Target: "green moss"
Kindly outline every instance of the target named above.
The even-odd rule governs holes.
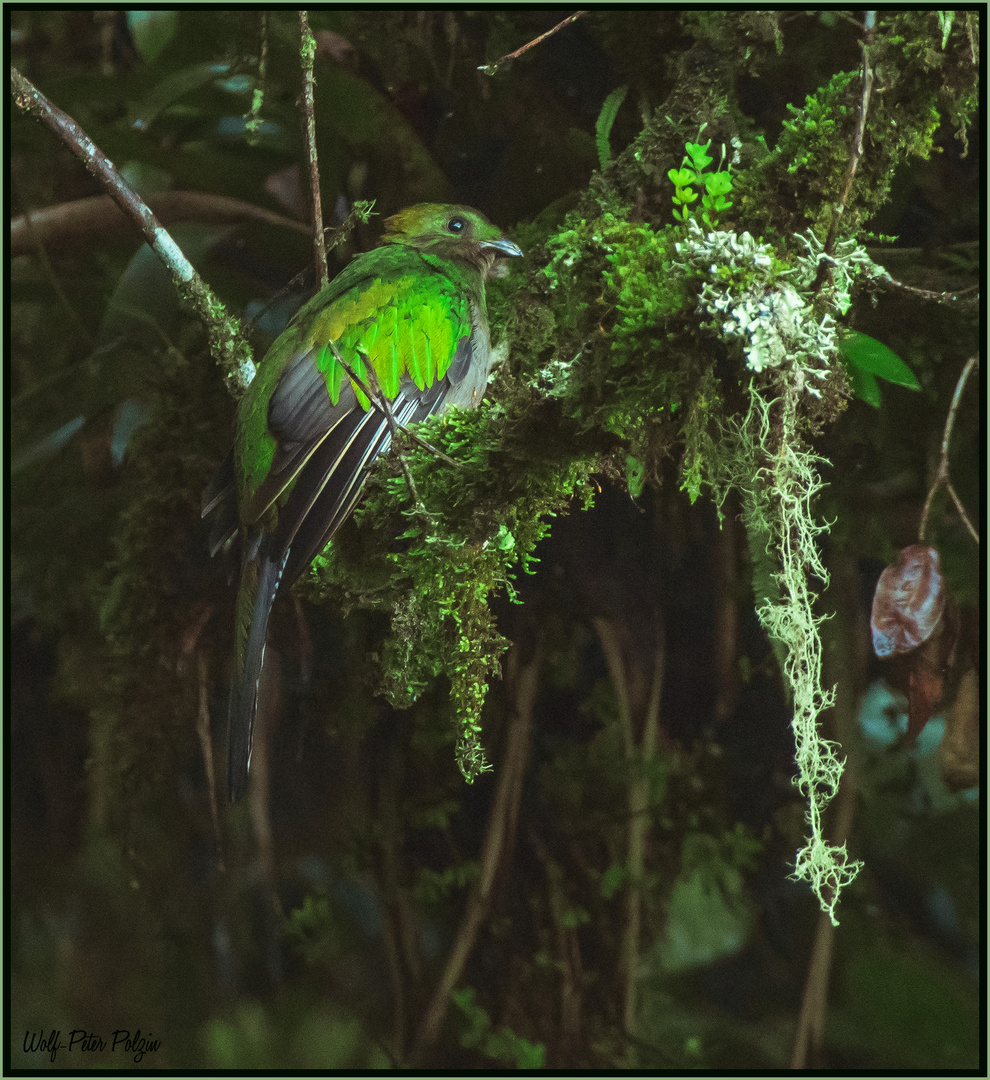
[[[463,464],[457,470],[422,447],[403,447],[401,451],[425,506],[425,516],[412,506],[405,478],[393,456],[378,469],[361,507],[333,547],[317,560],[311,580],[304,588],[348,602],[385,610],[391,614],[391,627],[381,649],[381,688],[397,708],[408,708],[440,675],[449,680],[459,766],[469,781],[488,768],[481,745],[481,715],[490,679],[498,670],[507,643],[498,631],[487,600],[493,592],[504,590],[513,596],[513,575],[529,569],[536,544],[548,531],[551,518],[565,508],[574,494],[585,491],[594,458],[530,458],[524,445],[510,446],[514,420],[497,404],[475,411],[455,410],[422,428],[422,434],[438,449]]]

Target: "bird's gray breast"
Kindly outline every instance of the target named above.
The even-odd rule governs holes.
[[[477,305],[472,306],[472,334],[460,342],[446,375],[451,387],[445,398],[443,408],[452,405],[464,408],[476,408],[484,395],[490,373],[491,359],[490,341],[487,326]]]

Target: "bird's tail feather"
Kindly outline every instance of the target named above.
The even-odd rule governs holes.
[[[258,686],[263,663],[269,618],[285,564],[285,555],[276,560],[259,553],[244,560],[237,601],[235,647],[235,672],[229,707],[227,774],[228,799],[232,803],[240,799],[246,789],[258,695]]]

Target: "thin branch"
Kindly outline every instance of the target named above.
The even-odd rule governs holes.
[[[208,671],[205,653],[201,651],[197,653],[198,679],[198,707],[196,729],[203,757],[216,849],[218,868],[222,874],[225,869],[223,856],[214,762],[210,729]]]
[[[619,967],[623,988],[623,1027],[627,1036],[634,1033],[637,1013],[645,854],[650,822],[649,809],[650,782],[646,767],[656,756],[661,741],[660,712],[666,653],[663,637],[659,637],[656,646],[650,691],[642,716],[642,738],[637,747],[630,680],[624,657],[620,638],[613,620],[599,616],[592,620],[601,644],[620,715],[623,730],[627,763],[630,769],[627,796],[628,812],[626,867],[628,876],[626,887],[626,911],[620,950]]]
[[[821,911],[818,916],[813,945],[804,987],[790,1065],[791,1070],[805,1070],[812,1066],[823,1044],[827,1011],[827,1003],[835,937],[835,927],[827,912]],[[836,824],[832,842],[837,846],[845,845],[851,833],[856,804],[856,791],[851,766],[847,764],[847,771],[842,778],[836,804]]]
[[[96,233],[101,240],[132,227],[130,220],[109,196],[92,196],[33,210],[10,220],[10,257],[30,253],[35,243],[47,245],[57,244],[61,250],[69,243],[89,241]],[[309,236],[310,230],[302,223],[239,199],[209,193],[189,191],[167,191],[148,195],[146,203],[162,224],[193,220],[223,224],[253,219]]]
[[[824,245],[824,255],[829,256],[833,255],[839,225],[851,192],[858,165],[864,151],[863,142],[873,83],[873,70],[870,63],[869,48],[874,35],[875,11],[867,11],[862,38],[860,42],[862,58],[862,89],[859,113],[851,147],[850,158],[844,188],[834,209],[832,219]],[[812,288],[815,292],[820,289],[829,272],[828,263],[824,258],[820,264]]]
[[[949,453],[952,431],[963,391],[970,374],[980,361],[978,355],[974,355],[967,362],[958,379],[945,423],[939,463],[935,477],[926,498],[919,527],[919,543],[924,544],[927,524],[934,495],[944,483],[965,526],[978,546],[980,542],[979,535],[969,518],[951,482],[949,472]]]
[[[42,121],[64,142],[106,189],[109,195],[140,229],[148,243],[164,262],[182,299],[193,305],[205,327],[213,356],[223,369],[231,392],[238,393],[251,382],[255,371],[250,349],[242,334],[239,319],[226,313],[222,305],[198,274],[147,205],[122,178],[114,166],[69,116],[56,106],[16,69],[10,68],[12,98],[22,112]]]
[[[504,752],[499,766],[497,788],[481,853],[480,872],[471,889],[463,917],[442,975],[436,986],[414,1042],[412,1060],[419,1060],[425,1051],[436,1042],[449,1005],[450,995],[460,978],[489,910],[492,890],[498,868],[513,842],[528,755],[529,741],[538,686],[541,652],[538,645],[533,658],[525,664],[519,662],[517,649],[509,656],[509,673],[513,688],[513,711],[508,727]]]
[[[314,257],[319,288],[323,288],[329,283],[329,276],[324,235],[321,193],[315,130],[314,89],[314,60],[316,52],[316,42],[310,30],[307,10],[299,10],[303,88],[300,101],[304,127],[304,135],[309,173],[312,205]]]
[[[93,345],[92,335],[67,295],[57,274],[46,249],[45,239],[42,230],[35,227],[36,221],[35,212],[30,210],[24,215],[11,222],[11,241],[9,249],[9,257],[33,250],[39,259],[53,289],[75,324],[76,330],[82,340],[86,343],[87,349],[92,349]],[[21,225],[20,234],[24,247],[23,252],[15,252],[13,240],[15,222]],[[15,177],[13,184],[16,189],[19,183]]]
[[[373,366],[369,363],[366,367],[366,371],[375,393],[375,398],[369,397],[369,402],[374,403],[376,408],[383,413],[391,433],[391,441],[395,443],[400,425],[395,419],[390,403],[380,386]],[[429,519],[429,515],[420,497],[410,470],[404,456],[397,446],[397,457],[413,499],[416,512],[424,518]]]
[[[862,695],[867,685],[871,651],[863,635],[854,630],[860,603],[859,574],[855,552],[842,544],[832,547],[829,568],[831,580],[830,595],[834,595],[836,617],[830,624],[830,643],[826,654],[828,669],[826,684],[836,680],[836,695],[831,719],[833,736],[840,745],[851,749],[856,744]],[[816,927],[794,1036],[790,1069],[805,1070],[818,1066],[826,1030],[829,986],[837,931],[826,911],[820,911]],[[829,840],[835,847],[844,847],[852,837],[858,798],[856,755],[854,751],[847,760],[833,807]]]
[[[460,469],[464,468],[463,464],[450,457],[395,419],[386,396],[382,392],[373,369],[369,364],[367,370],[370,380],[374,380],[374,391],[369,387],[343,358],[334,342],[328,342],[328,346],[335,358],[341,365],[349,377],[375,408],[385,416],[394,437],[399,432],[421,447],[451,466]]]
[[[588,13],[588,10],[579,10],[552,28],[511,53],[507,54],[491,64],[478,66],[478,70],[490,76],[494,75],[501,66],[517,58],[527,51],[558,32]]]
[[[937,292],[905,284],[895,279],[886,271],[877,276],[875,280],[886,286],[911,293],[923,299],[941,303],[946,302],[953,302],[964,299],[979,299],[979,286],[974,285],[960,290]]]
[[[455,466],[461,467],[457,462],[438,451],[398,422],[395,418],[387,398],[382,391],[373,368],[369,363],[366,369],[369,378],[374,384],[374,390],[368,387],[352,367],[343,358],[334,342],[328,342],[329,348],[348,376],[367,398],[370,404],[384,416],[391,432],[393,443],[400,430],[414,440]],[[430,516],[421,499],[410,470],[404,456],[397,447],[397,457],[413,499],[416,513],[430,521]]]
[[[976,543],[980,545],[980,538],[978,533],[968,516],[962,503],[951,482],[947,478],[946,483],[946,487],[961,518],[965,526]]]

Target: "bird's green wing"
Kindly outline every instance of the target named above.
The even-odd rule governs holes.
[[[405,379],[422,394],[444,379],[456,357],[471,345],[472,302],[457,274],[429,253],[383,248],[362,257],[301,310],[285,333],[274,343],[242,401],[236,453],[239,478],[242,523],[257,521],[288,493],[306,462],[324,439],[356,409],[367,411],[369,403],[362,390],[354,385],[330,347],[331,342],[356,375],[374,393],[375,381],[390,401],[397,399]]]

